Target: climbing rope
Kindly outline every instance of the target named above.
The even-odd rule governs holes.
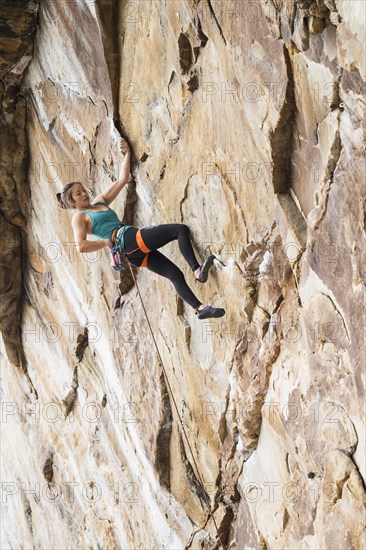
[[[152,329],[149,319],[140,291],[134,272],[130,263],[129,264],[129,268],[136,286],[149,328],[153,340],[164,375],[177,415],[180,420],[180,425],[190,451],[197,474],[198,480],[205,494],[204,485],[188,438],[183,421],[181,420],[177,404],[170,384],[169,379],[162,360]],[[123,129],[119,117],[118,110],[114,104],[114,116],[113,118],[115,127],[121,136],[123,135]],[[214,517],[210,505],[205,501],[209,512],[209,516],[212,518],[216,531],[219,542],[223,549],[225,548],[223,543]]]
[[[158,356],[165,378],[171,396],[173,401],[177,416],[180,420],[179,424],[180,424],[182,430],[191,454],[195,468],[197,473],[197,477],[202,488],[205,493],[204,484],[193,453],[184,424],[180,416],[177,404],[169,380],[158,346],[154,336],[149,318],[143,301],[137,281],[130,263],[129,265],[130,270],[138,292],[140,299],[150,331]],[[211,505],[208,505],[206,501],[205,502],[209,511],[209,515],[212,519],[217,533],[218,540],[222,547],[225,548],[222,542],[218,527],[212,512]]]

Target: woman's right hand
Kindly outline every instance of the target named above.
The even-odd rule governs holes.
[[[113,243],[111,239],[107,239],[106,242],[107,246],[111,249],[113,247]]]

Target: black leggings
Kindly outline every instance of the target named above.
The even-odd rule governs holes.
[[[191,269],[193,271],[200,267],[193,250],[190,238],[190,231],[188,226],[184,224],[174,224],[172,223],[142,228],[140,230],[142,238],[147,247],[152,251],[148,253],[147,263],[146,267],[153,272],[169,279],[173,284],[179,296],[192,307],[196,309],[202,304],[187,285],[183,272],[171,261],[157,249],[174,240],[177,239],[180,250]],[[137,249],[136,237],[137,227],[132,227],[127,229],[124,237],[125,251],[128,252]],[[133,266],[140,267],[143,260],[146,255],[143,251],[138,250],[130,254],[126,254],[126,257]]]

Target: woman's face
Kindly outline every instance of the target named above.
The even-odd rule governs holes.
[[[71,194],[76,208],[82,209],[90,205],[90,198],[88,193],[85,187],[80,183],[78,183],[73,185]]]

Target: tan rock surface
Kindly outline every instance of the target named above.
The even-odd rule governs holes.
[[[3,516],[2,548],[202,548],[365,549],[365,239],[366,235],[365,134],[365,16],[362,1],[331,0],[251,3],[212,0],[84,1],[44,2],[7,3],[7,29],[1,42],[2,110],[1,204],[2,258],[1,262],[2,446]],[[95,197],[117,177],[122,155],[117,152],[117,118],[133,149],[132,179],[112,206],[123,220],[139,227],[172,222],[187,223],[200,261],[210,249],[219,257],[206,285],[196,285],[175,241],[162,250],[180,267],[201,301],[226,308],[225,318],[201,322],[177,297],[171,283],[146,270],[137,272],[137,286],[128,271],[119,275],[111,270],[107,250],[83,256],[74,249],[70,212],[58,209],[54,196],[66,182],[81,179]],[[165,368],[161,366],[139,296],[140,291]]]

